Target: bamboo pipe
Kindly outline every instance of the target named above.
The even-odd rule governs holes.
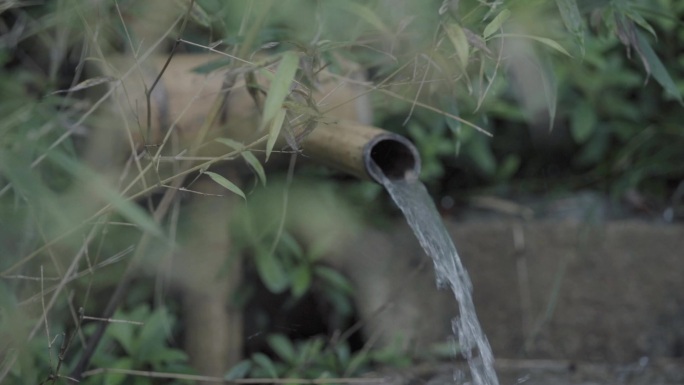
[[[362,179],[372,180],[381,183],[383,176],[390,179],[416,178],[420,172],[420,158],[414,145],[404,137],[378,128],[349,121],[341,121],[331,124],[321,123],[308,135],[302,144],[304,153],[320,162]]]
[[[411,172],[416,178],[420,171],[420,160],[418,152],[411,142],[399,135],[368,125],[373,118],[364,88],[350,82],[342,83],[324,70],[318,76],[318,88],[314,93],[314,97],[324,109],[334,106],[309,134],[305,136],[301,144],[304,154],[317,161],[359,178],[380,182],[382,174],[391,179],[405,178]],[[180,54],[173,57],[152,95],[152,126],[148,143],[159,143],[165,135],[165,130],[172,125],[181,149],[192,142],[217,95],[230,87],[224,122],[210,133],[208,138],[227,137],[247,143],[263,133],[257,133],[260,114],[241,77],[234,83],[228,85],[224,83],[226,72],[219,70],[204,74],[192,71],[220,57],[216,55],[196,54]],[[166,61],[166,56],[157,56],[137,65],[133,60],[117,57],[107,60],[108,68],[100,71],[117,78],[134,66],[139,66],[121,84],[117,92],[121,104],[127,106],[127,114],[131,127],[144,127],[146,114],[144,84],[150,85]],[[349,77],[363,80],[361,69],[350,62],[343,62],[343,72]],[[203,148],[202,155],[215,156],[226,149],[217,143]],[[135,142],[142,143],[143,128],[132,131]]]

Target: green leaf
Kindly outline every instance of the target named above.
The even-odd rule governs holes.
[[[684,104],[681,93],[661,61],[653,50],[642,32],[637,30],[636,33],[638,42],[643,58],[649,65],[651,73],[658,83],[665,88],[665,90],[673,96],[680,104]]]
[[[282,246],[284,246],[284,250],[301,260],[305,258],[303,249],[298,241],[288,232],[284,231],[281,235],[280,241]]]
[[[316,266],[314,272],[315,275],[330,284],[336,289],[343,292],[348,294],[353,292],[353,288],[348,279],[341,274],[337,271],[331,268],[324,266]]]
[[[218,69],[228,66],[232,63],[232,58],[225,58],[221,58],[209,61],[193,68],[190,71],[197,74],[208,74]]]
[[[584,25],[576,0],[556,0],[556,2],[564,24],[569,32],[574,35],[578,42],[583,54],[584,52]]]
[[[279,259],[269,252],[262,248],[255,253],[255,263],[260,277],[265,286],[273,293],[281,293],[289,286],[289,277],[286,273]]]
[[[251,369],[252,365],[252,362],[248,360],[243,360],[231,368],[228,372],[224,377],[224,380],[230,381],[233,380],[245,378]]]
[[[240,142],[227,138],[216,138],[215,141],[223,144],[236,151],[240,151],[244,149],[245,146]]]
[[[208,175],[211,179],[223,187],[236,194],[240,196],[244,199],[246,199],[246,197],[242,190],[233,183],[228,180],[224,177],[220,175],[213,172],[205,171],[204,174]]]
[[[355,354],[351,359],[345,370],[345,375],[350,376],[354,376],[358,374],[364,367],[370,364],[370,357],[367,351],[361,351]]]
[[[378,16],[376,13],[367,6],[350,1],[333,1],[327,3],[330,5],[354,14],[374,27],[378,30],[389,36],[393,35],[392,32]]]
[[[350,359],[351,353],[349,345],[346,343],[341,343],[336,345],[336,347],[334,351],[337,358],[338,363],[343,367],[347,367],[348,364]]]
[[[637,12],[630,8],[624,11],[624,15],[632,20],[644,29],[648,31],[655,38],[657,38],[656,32],[650,24],[642,17],[640,13]]]
[[[549,131],[553,128],[555,121],[557,106],[558,91],[557,86],[556,79],[552,64],[547,55],[540,56],[540,75],[542,80],[542,84],[545,96],[545,99],[549,116]]]
[[[492,35],[498,31],[502,26],[510,17],[511,13],[508,9],[503,9],[485,28],[483,34],[483,38],[486,40]]]
[[[593,108],[585,101],[581,101],[574,110],[571,117],[571,133],[576,143],[581,144],[586,142],[592,135],[596,126],[597,119]]]
[[[466,68],[468,63],[469,57],[469,44],[467,38],[463,29],[459,25],[455,23],[447,24],[444,27],[444,28],[451,42],[454,47],[462,69]]]
[[[294,79],[299,63],[299,55],[293,51],[288,51],[284,53],[274,77],[270,85],[264,104],[264,110],[262,119],[259,130],[261,130],[278,115],[282,108],[283,103],[290,92],[290,87]]]
[[[302,264],[295,269],[292,274],[292,295],[296,298],[300,298],[309,288],[311,284],[311,271],[309,266]]]
[[[493,176],[496,169],[496,160],[491,150],[488,138],[483,135],[475,135],[469,142],[467,148],[468,154],[479,170],[487,176]]]
[[[262,165],[255,156],[251,152],[244,149],[245,147],[242,143],[226,138],[217,138],[216,141],[220,143],[224,144],[233,149],[237,151],[241,151],[241,155],[244,159],[254,171],[257,175],[263,186],[267,185],[266,184],[266,175],[264,169]]]
[[[501,33],[494,36],[495,37],[501,37],[522,38],[531,39],[541,43],[567,56],[572,57],[569,52],[558,43],[552,39],[536,36],[524,34]]]
[[[266,337],[269,345],[283,361],[291,364],[295,364],[297,359],[295,350],[291,342],[288,338],[281,334],[273,334]]]
[[[266,162],[268,160],[279,135],[285,119],[286,115],[286,109],[281,108],[277,113],[273,121],[270,129],[266,147]]]
[[[498,180],[507,180],[513,177],[520,167],[521,162],[520,157],[516,154],[510,154],[502,161],[498,168],[496,176]]]
[[[262,165],[252,152],[248,151],[243,151],[241,154],[244,160],[249,164],[252,169],[257,175],[259,179],[263,186],[267,185],[266,184],[266,176],[265,171]]]
[[[146,319],[139,336],[138,346],[134,354],[134,360],[139,363],[151,363],[155,361],[153,357],[159,349],[167,349],[165,341],[167,337],[167,331],[170,330],[172,321],[165,308],[158,308]]]
[[[572,57],[568,51],[563,48],[560,44],[553,40],[548,38],[533,36],[526,36],[528,37],[539,42],[548,46],[570,57]]]
[[[582,167],[593,166],[603,161],[605,158],[610,146],[610,137],[609,132],[613,132],[616,128],[609,126],[601,127],[600,123],[596,130],[595,128],[596,133],[592,139],[586,142],[577,155],[573,158],[575,165]]]
[[[271,376],[271,378],[278,378],[277,370],[274,364],[271,359],[267,356],[261,353],[256,353],[252,356],[252,360],[263,369],[267,372],[267,374]]]
[[[444,117],[447,127],[450,131],[453,137],[454,151],[455,156],[459,156],[462,142],[461,136],[463,132],[461,122],[451,117],[446,116]],[[440,99],[440,105],[442,110],[454,116],[460,116],[460,112],[454,95],[445,93]],[[465,130],[469,132],[472,130]]]
[[[130,355],[134,354],[135,348],[133,342],[134,328],[140,328],[140,326],[127,323],[112,323],[107,329],[107,333],[116,341],[119,343],[127,354]],[[125,316],[118,312],[112,317],[115,319],[125,319]]]
[[[163,364],[168,365],[176,363],[185,363],[188,359],[188,355],[184,351],[166,346],[162,348],[156,349],[150,357],[148,361],[158,364]]]
[[[106,373],[102,383],[105,385],[118,385],[124,382],[128,375],[121,373]],[[130,357],[125,357],[116,360],[111,366],[111,368],[116,369],[120,369],[129,370],[133,368],[133,361]]]
[[[299,350],[298,362],[305,362],[310,361],[315,358],[321,355],[326,343],[320,336],[309,340],[305,341]]]

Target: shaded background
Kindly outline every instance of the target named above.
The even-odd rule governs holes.
[[[419,362],[453,360],[455,348],[449,341],[451,308],[434,288],[430,265],[402,226],[400,217],[378,185],[355,180],[300,158],[294,173],[287,177],[288,154],[276,154],[266,165],[266,186],[261,185],[255,164],[241,158],[214,169],[248,197],[244,202],[211,180],[186,179],[186,190],[165,201],[169,188],[158,188],[133,201],[121,192],[125,181],[137,174],[127,136],[145,137],[144,100],[129,97],[125,116],[105,114],[117,105],[113,97],[89,111],[117,78],[88,73],[86,64],[103,66],[110,54],[170,53],[190,2],[54,1],[1,4],[0,72],[0,341],[0,377],[10,382],[65,382],[49,375],[72,373],[99,322],[86,318],[101,315],[131,265],[132,278],[113,318],[130,322],[111,323],[91,360],[89,381],[119,383],[128,379],[121,373],[97,372],[99,368],[237,377],[354,377],[379,367],[410,367]],[[294,50],[302,56],[297,80],[309,85],[321,67],[365,89],[374,124],[409,137],[420,150],[425,181],[447,223],[459,223],[453,234],[473,277],[477,305],[496,356],[628,364],[642,357],[682,357],[682,306],[679,256],[684,187],[684,136],[680,126],[684,31],[681,22],[684,6],[676,1],[429,1],[332,2],[333,1],[195,1],[176,52],[180,54],[216,52],[216,67],[235,71],[242,63],[224,59],[222,51],[246,60]],[[357,79],[344,70],[344,61],[360,64]],[[142,145],[136,149],[141,163],[150,162]],[[134,380],[143,383],[164,382],[138,374]],[[411,289],[398,290],[405,277],[413,277]],[[145,74],[134,72],[133,78],[150,87]]]

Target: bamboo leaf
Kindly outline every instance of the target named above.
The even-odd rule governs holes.
[[[639,52],[650,68],[650,72],[659,84],[661,84],[667,92],[671,94],[680,104],[684,104],[681,93],[665,67],[652,48],[641,31],[636,31],[637,39],[640,50]]]
[[[254,154],[248,151],[243,151],[241,154],[244,160],[249,164],[252,169],[256,174],[263,186],[267,185],[266,184],[266,175],[264,169],[262,165],[259,161],[254,155]]]
[[[548,46],[549,47],[556,50],[561,53],[570,57],[572,57],[568,51],[563,48],[560,44],[553,40],[548,38],[532,36],[528,37]]]
[[[390,30],[375,12],[368,7],[351,1],[334,1],[327,3],[330,5],[356,15],[378,30],[387,35],[393,35],[392,31]]]
[[[657,38],[657,34],[651,25],[637,12],[631,9],[627,9],[624,13],[625,17],[626,16],[636,23],[644,29],[648,31],[655,38]]]
[[[287,51],[284,54],[269,88],[267,96],[264,103],[264,110],[261,124],[259,129],[261,130],[276,117],[290,91],[290,87],[294,79],[299,61],[299,57],[294,51]]]
[[[558,92],[556,78],[552,68],[548,55],[543,55],[540,62],[541,66],[540,75],[542,79],[542,84],[546,98],[545,98],[549,115],[549,130],[551,130],[554,126],[557,109],[557,104]]]
[[[236,185],[224,177],[216,173],[207,171],[203,173],[208,175],[211,179],[223,187],[232,192],[240,196],[244,199],[246,199],[245,195],[241,189]]]
[[[233,149],[237,151],[241,151],[241,155],[244,159],[254,171],[257,175],[262,184],[262,185],[266,186],[266,175],[264,169],[262,165],[259,161],[253,154],[253,153],[244,149],[244,145],[241,143],[228,138],[217,138],[216,141],[220,143],[224,144]]]
[[[455,49],[461,65],[461,68],[466,68],[469,58],[469,44],[465,33],[463,29],[456,23],[452,23],[444,26],[446,33]]]
[[[511,12],[507,9],[503,9],[485,28],[483,34],[484,39],[488,39],[492,35],[501,28],[504,23],[510,18]]]
[[[556,0],[556,2],[564,24],[569,32],[574,35],[580,46],[583,55],[584,53],[584,25],[582,19],[576,0]]]
[[[501,33],[492,37],[501,37],[522,38],[531,39],[541,43],[567,56],[572,57],[569,52],[558,43],[552,39],[531,35],[522,34],[518,34]]]
[[[282,127],[286,116],[286,109],[281,108],[277,113],[272,122],[266,147],[266,162],[268,160],[278,137],[280,133]]]
[[[233,140],[229,138],[216,138],[215,141],[223,144],[234,150],[239,151],[243,150],[245,146],[241,143],[237,141]]]

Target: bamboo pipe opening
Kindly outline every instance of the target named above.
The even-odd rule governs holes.
[[[391,180],[417,178],[420,172],[420,158],[417,150],[413,144],[404,137],[393,133],[386,132],[375,137],[368,142],[364,148],[363,158],[367,173],[374,180],[381,184],[384,177]]]

